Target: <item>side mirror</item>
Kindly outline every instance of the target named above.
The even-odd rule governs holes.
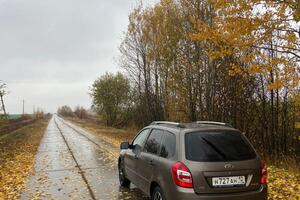
[[[130,145],[129,142],[122,142],[120,145],[120,149],[122,150],[129,149]]]

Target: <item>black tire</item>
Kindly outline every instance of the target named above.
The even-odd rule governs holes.
[[[166,200],[164,194],[162,190],[159,186],[156,186],[152,192],[151,196],[151,200]]]
[[[130,183],[130,180],[127,179],[124,172],[124,166],[120,160],[119,166],[118,164],[119,177],[119,181],[121,186],[125,187],[129,187]]]

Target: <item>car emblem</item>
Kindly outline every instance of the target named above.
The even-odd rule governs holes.
[[[227,164],[223,167],[226,169],[230,169],[234,168],[234,165],[230,164]]]

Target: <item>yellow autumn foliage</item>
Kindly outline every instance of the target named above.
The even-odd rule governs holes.
[[[0,200],[10,200],[19,199],[21,193],[25,185],[26,179],[30,172],[32,168],[39,143],[43,135],[47,122],[43,120],[19,129],[0,138]]]
[[[208,54],[211,60],[229,58],[233,57],[244,63],[238,66],[243,69],[239,70],[235,68],[229,70],[229,75],[233,76],[237,75],[241,72],[246,72],[250,74],[262,74],[265,76],[272,76],[270,84],[269,89],[280,89],[285,86],[288,87],[294,85],[293,80],[300,77],[299,71],[300,49],[299,51],[300,41],[297,25],[297,16],[300,11],[299,7],[300,3],[292,0],[279,3],[273,0],[266,0],[262,1],[254,0],[215,0],[211,2],[215,14],[212,17],[211,22],[195,19],[194,20],[196,32],[189,34],[194,41],[206,42],[213,46],[216,50]],[[295,18],[290,17],[293,10]],[[273,72],[276,72],[276,77],[274,78]],[[230,51],[225,51],[222,49],[230,49]]]
[[[283,168],[279,168],[274,166],[270,166],[269,169],[269,182],[268,186],[269,200],[299,200],[300,198],[300,174],[292,170],[288,170]]]

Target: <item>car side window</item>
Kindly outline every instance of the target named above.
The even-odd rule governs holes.
[[[150,129],[146,129],[142,130],[139,134],[134,140],[132,144],[133,145],[135,146],[138,145],[141,147],[143,147],[148,136]]]
[[[164,132],[164,137],[162,142],[160,156],[166,158],[170,158],[174,156],[175,155],[176,147],[176,136],[174,134],[167,131]]]
[[[163,132],[162,130],[154,129],[153,129],[150,134],[150,135],[147,140],[145,146],[145,151],[153,154],[158,154],[160,149],[161,140],[162,140]]]

